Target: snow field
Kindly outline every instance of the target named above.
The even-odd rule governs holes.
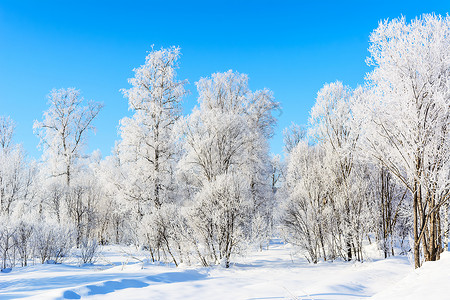
[[[228,269],[218,266],[211,267],[181,266],[177,268],[172,265],[142,263],[125,255],[124,250],[129,254],[133,249],[116,246],[110,246],[103,249],[102,256],[96,264],[78,267],[74,264],[48,265],[38,265],[22,268],[15,268],[10,274],[1,274],[0,287],[0,299],[13,299],[27,297],[31,299],[303,299],[365,299],[375,295],[375,299],[408,299],[412,291],[428,295],[431,288],[440,284],[440,288],[434,290],[433,296],[442,295],[442,287],[448,278],[450,268],[442,269],[442,263],[450,264],[450,257],[445,254],[441,263],[427,264],[419,271],[415,271],[406,256],[402,256],[359,263],[349,262],[321,262],[315,265],[309,264],[306,260],[293,255],[294,249],[289,245],[280,244],[270,245],[268,250],[250,253],[245,257],[240,258]],[[419,280],[429,277],[430,284],[418,284]],[[437,282],[433,281],[437,271],[441,279]],[[146,257],[135,254],[138,259]]]

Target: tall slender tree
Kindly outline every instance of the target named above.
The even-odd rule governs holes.
[[[181,101],[187,93],[185,87],[187,80],[178,80],[176,72],[180,55],[180,47],[172,47],[164,49],[153,50],[148,54],[143,65],[138,68],[134,69],[135,77],[128,80],[132,88],[122,90],[124,96],[128,98],[129,108],[133,113],[132,117],[122,119],[120,129],[121,140],[117,146],[117,152],[120,163],[122,175],[127,179],[118,183],[122,192],[132,205],[134,214],[139,222],[146,215],[145,219],[151,223],[146,226],[156,232],[152,244],[146,246],[158,250],[164,245],[166,250],[170,252],[169,239],[166,218],[162,215],[166,210],[161,207],[175,202],[176,188],[174,170],[177,160],[178,152],[173,133],[173,127],[181,115]]]

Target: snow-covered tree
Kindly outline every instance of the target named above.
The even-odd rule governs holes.
[[[123,91],[129,102],[129,109],[133,111],[133,117],[121,119],[120,132],[122,139],[118,145],[118,153],[121,163],[126,170],[128,179],[131,183],[126,190],[127,196],[140,202],[139,207],[139,215],[146,213],[145,208],[140,206],[145,205],[158,208],[165,202],[170,202],[173,198],[173,168],[176,157],[176,150],[171,130],[181,113],[181,101],[186,92],[184,86],[188,81],[177,81],[176,74],[180,50],[177,46],[164,49],[151,51],[146,57],[145,64],[134,70],[136,76],[128,80],[132,88]]]
[[[98,200],[96,214],[97,225],[95,230],[96,232],[96,239],[102,244],[112,243],[119,244],[122,242],[127,242],[128,237],[126,227],[127,223],[130,223],[130,210],[127,202],[123,200],[123,195],[120,188],[120,183],[123,179],[117,155],[112,155],[97,161],[91,162],[90,167],[92,171],[98,187],[100,187],[101,196]]]
[[[438,259],[442,245],[439,209],[449,201],[450,193],[450,151],[450,133],[449,129],[450,115],[450,16],[442,17],[431,14],[427,14],[408,22],[403,18],[381,21],[370,37],[370,42],[368,64],[374,66],[374,70],[367,75],[368,87],[371,93],[359,104],[359,110],[355,109],[355,113],[364,123],[365,149],[387,169],[401,181],[411,194],[413,199],[414,233],[414,248],[415,266],[420,268],[420,245],[426,261]]]
[[[24,211],[20,211],[33,196],[32,190],[32,186],[35,173],[33,164],[29,162],[21,145],[13,143],[14,127],[14,122],[8,117],[4,117],[0,116],[0,214],[10,217],[16,209],[18,216]]]
[[[282,222],[287,231],[285,238],[293,244],[299,246],[307,252],[307,257],[310,262],[317,263],[320,258],[329,259],[338,256],[334,253],[336,248],[329,245],[329,239],[333,230],[335,230],[333,216],[326,215],[333,212],[327,204],[331,199],[329,199],[330,189],[325,161],[324,151],[318,146],[309,146],[306,140],[298,142],[296,146],[291,150],[287,170],[287,176],[283,192],[287,195],[288,201],[284,202],[282,206],[283,211]]]
[[[352,234],[353,234],[351,214],[352,203],[351,186],[351,177],[354,170],[354,157],[359,135],[359,128],[354,127],[351,110],[351,103],[354,93],[350,88],[338,81],[330,84],[326,84],[318,93],[316,102],[311,111],[310,124],[311,122],[311,134],[317,143],[325,149],[326,155],[325,162],[329,167],[335,185],[333,195],[333,200],[337,206],[343,209],[338,217],[342,218],[341,227],[342,232],[345,238],[347,257],[348,261],[352,259]]]
[[[410,212],[409,208],[410,202],[410,195],[400,182],[393,176],[391,172],[380,164],[371,167],[370,174],[370,188],[374,193],[374,201],[371,202],[373,211],[373,215],[374,227],[377,231],[378,239],[380,242],[380,248],[383,250],[385,258],[395,254],[394,247],[398,246],[402,247],[404,240],[409,237],[409,228],[411,224]],[[395,243],[400,239],[400,243]],[[406,231],[402,229],[407,229]]]
[[[300,142],[305,138],[306,138],[307,133],[306,129],[301,126],[294,123],[292,123],[290,127],[283,130],[283,139],[284,149],[285,153],[289,154],[295,147]]]
[[[11,145],[14,133],[15,127],[15,125],[13,121],[10,117],[0,116],[0,148],[5,149],[9,149],[10,145]]]
[[[179,164],[179,175],[191,197],[186,203],[191,208],[189,217],[197,238],[202,244],[201,249],[208,249],[208,254],[198,253],[203,264],[223,262],[228,267],[231,254],[237,251],[244,241],[262,230],[261,224],[270,224],[273,195],[270,160],[268,153],[267,139],[271,136],[275,120],[272,113],[278,106],[269,90],[251,92],[248,87],[248,79],[246,75],[229,71],[225,73],[214,73],[211,78],[203,78],[197,84],[200,108],[195,108],[190,116],[185,119],[182,125],[184,155]],[[253,223],[258,215],[258,222]]]
[[[135,77],[128,80],[132,88],[122,90],[129,103],[129,109],[133,112],[133,116],[122,119],[120,129],[121,140],[118,144],[116,149],[120,166],[120,171],[122,178],[118,183],[120,190],[131,205],[132,212],[138,222],[145,216],[154,215],[145,219],[155,221],[147,228],[154,228],[157,233],[151,244],[144,245],[157,252],[170,237],[167,235],[166,224],[162,221],[168,218],[158,218],[161,214],[161,208],[175,201],[176,187],[174,175],[178,152],[173,133],[174,125],[181,115],[181,101],[187,92],[184,87],[188,82],[178,80],[176,72],[180,55],[180,47],[171,47],[166,49],[152,50],[147,56],[143,65],[138,68],[134,69]],[[145,239],[146,243],[151,240]]]
[[[61,259],[71,247],[74,238],[76,246],[80,246],[80,241],[89,235],[89,229],[95,225],[93,215],[94,203],[101,194],[97,191],[92,190],[97,186],[88,167],[89,156],[84,153],[89,131],[94,129],[93,122],[102,108],[102,104],[84,100],[80,95],[79,91],[73,88],[66,89],[52,90],[48,97],[50,108],[44,113],[42,122],[35,121],[34,126],[35,132],[40,139],[40,146],[43,151],[43,161],[39,166],[40,171],[38,177],[40,181],[39,202],[40,221],[43,227],[35,228],[34,241],[43,262],[51,257],[56,261]],[[58,221],[58,227],[46,233],[44,227],[49,226],[48,222]],[[53,243],[53,251],[48,250],[46,243]],[[64,224],[64,228],[58,228]]]
[[[48,96],[49,109],[44,113],[42,122],[35,121],[33,126],[37,135],[40,139],[40,146],[44,152],[44,159],[47,163],[51,177],[59,178],[63,178],[66,185],[69,186],[76,170],[78,161],[82,154],[83,148],[86,144],[88,132],[94,128],[92,123],[102,108],[102,104],[96,103],[91,101],[87,102],[80,96],[79,90],[72,88],[66,89],[53,89]]]

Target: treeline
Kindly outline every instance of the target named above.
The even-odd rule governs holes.
[[[231,254],[244,252],[250,244],[260,247],[266,244],[272,231],[274,203],[268,140],[273,134],[275,120],[273,113],[279,106],[269,90],[249,91],[247,76],[234,72],[218,73],[198,81],[199,105],[189,116],[183,117],[181,113],[181,102],[186,92],[184,87],[188,82],[176,79],[177,62],[180,55],[179,48],[171,48],[151,51],[146,58],[145,64],[134,70],[136,76],[128,81],[132,87],[122,91],[129,102],[133,115],[120,121],[120,138],[114,149],[114,154],[104,159],[97,153],[85,155],[86,138],[94,120],[101,110],[102,104],[85,101],[75,89],[52,90],[49,96],[49,109],[43,114],[43,120],[35,123],[34,127],[44,154],[41,163],[27,161],[20,146],[7,142],[1,149],[2,158],[11,164],[2,164],[2,231],[3,267],[14,264],[17,250],[26,244],[30,251],[26,254],[32,257],[40,256],[35,241],[42,239],[37,224],[53,229],[48,234],[58,235],[51,238],[67,245],[64,250],[56,249],[48,257],[56,261],[73,246],[80,248],[88,241],[96,240],[101,244],[134,244],[147,251],[153,261],[170,261],[177,265],[181,263],[222,264],[228,268]],[[14,125],[8,118],[2,118],[2,136],[10,142]],[[22,227],[27,229],[27,238],[19,241]]]
[[[77,247],[84,263],[91,261],[97,244],[133,244],[148,252],[153,261],[207,265],[218,264],[228,267],[233,255],[266,246],[275,230],[288,241],[300,247],[310,261],[342,259],[364,260],[363,244],[374,243],[389,257],[398,245],[404,252],[413,251],[417,268],[424,260],[437,260],[447,242],[448,230],[448,202],[450,195],[450,17],[425,15],[408,23],[402,18],[382,22],[371,35],[368,62],[374,69],[366,76],[364,85],[353,90],[339,82],[327,84],[320,90],[306,127],[294,125],[285,131],[285,160],[269,154],[268,141],[272,136],[280,106],[269,89],[250,91],[246,75],[235,72],[216,73],[197,82],[198,104],[189,115],[183,116],[181,106],[187,81],[176,78],[180,49],[176,47],[151,51],[130,81],[131,88],[122,90],[133,116],[120,120],[118,139],[112,155],[103,159],[98,152],[86,154],[87,137],[103,105],[84,100],[77,89],[52,90],[48,97],[49,108],[34,126],[43,154],[41,161],[27,159],[21,146],[13,142],[14,124],[8,117],[0,118],[0,250],[3,268],[34,261],[60,260],[69,255],[71,247]]]

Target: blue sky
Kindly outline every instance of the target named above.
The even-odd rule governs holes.
[[[275,136],[271,142],[272,153],[282,153],[282,130],[293,122],[305,125],[317,92],[325,83],[340,80],[353,87],[363,82],[364,74],[371,70],[365,64],[369,35],[381,19],[394,18],[404,14],[408,20],[423,13],[433,12],[445,15],[450,9],[449,1],[263,1],[44,1],[0,1],[0,115],[9,115],[17,122],[16,141],[22,143],[31,156],[38,158],[41,154],[37,148],[38,140],[33,134],[32,125],[35,119],[41,120],[43,111],[47,109],[47,95],[52,88],[77,87],[85,98],[103,102],[105,106],[95,123],[97,133],[89,137],[89,151],[100,149],[104,156],[109,154],[116,140],[118,122],[123,117],[129,115],[127,101],[118,90],[129,87],[127,79],[133,76],[132,69],[141,65],[152,44],[157,48],[175,45],[180,46],[183,54],[180,61],[179,79],[189,79],[192,94],[184,100],[184,113],[188,114],[195,104],[197,95],[194,83],[200,78],[232,69],[249,75],[251,90],[270,88],[282,107]]]

